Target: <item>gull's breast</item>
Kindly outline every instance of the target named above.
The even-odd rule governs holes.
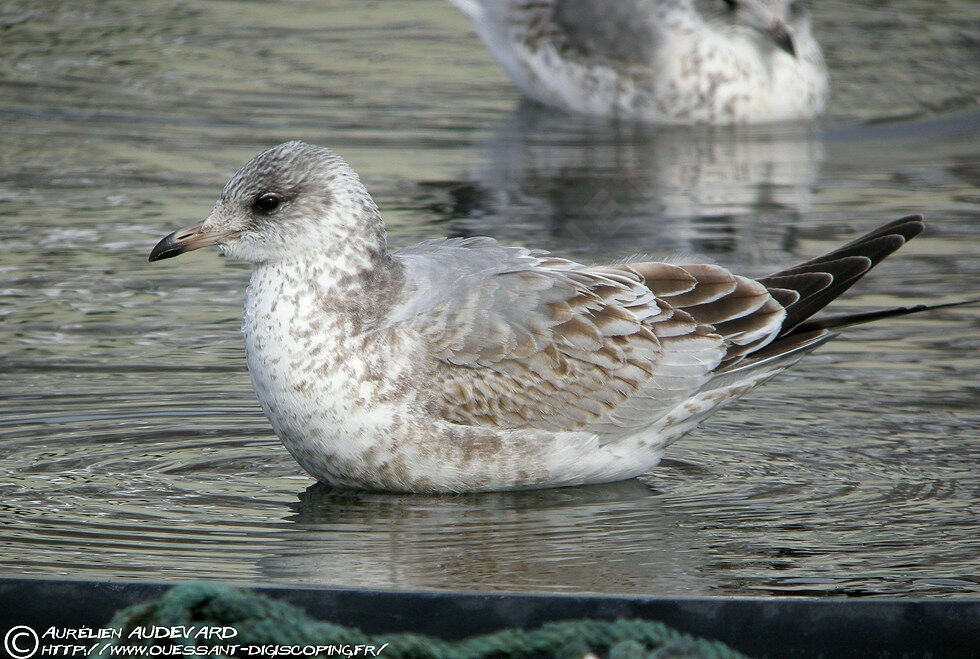
[[[409,385],[419,373],[417,346],[408,345],[412,338],[390,330],[351,335],[349,324],[342,314],[326,311],[317,302],[316,291],[298,286],[292,291],[283,278],[256,269],[245,302],[243,328],[249,372],[257,398],[277,435],[303,468],[321,480],[338,480],[342,473],[362,469],[371,457],[394,452],[398,427],[404,426],[406,417],[418,411],[418,389]]]

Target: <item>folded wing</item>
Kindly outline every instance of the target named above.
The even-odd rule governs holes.
[[[832,336],[829,329],[937,307],[918,307],[820,319],[811,317],[924,228],[921,216],[909,216],[885,225],[828,254],[756,281],[735,275],[717,265],[677,265],[649,262],[590,267],[520,248],[504,247],[489,238],[434,240],[395,254],[405,267],[409,300],[393,312],[390,321],[412,327],[427,343],[436,363],[431,381],[431,398],[438,414],[456,424],[594,432],[604,443],[632,435],[663,419],[690,424],[726,400],[769,378]]]
[[[785,312],[761,284],[712,265],[679,266],[655,262],[592,267],[517,248],[500,247],[491,239],[432,241],[396,254],[406,266],[407,279],[414,292],[409,303],[394,312],[392,321],[409,325],[424,337],[438,362],[432,380],[434,403],[444,419],[463,424],[513,428],[592,431],[605,442],[636,433],[693,395],[708,382],[722,362],[766,344],[779,333]]]

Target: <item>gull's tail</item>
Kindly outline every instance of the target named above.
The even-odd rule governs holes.
[[[792,335],[820,330],[827,330],[841,328],[887,318],[946,308],[980,303],[980,298],[933,305],[918,305],[910,307],[898,307],[872,312],[827,316],[805,322],[793,329]]]

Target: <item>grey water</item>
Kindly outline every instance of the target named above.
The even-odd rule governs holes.
[[[524,103],[461,16],[441,0],[284,2],[4,1],[0,13],[0,576],[159,581],[210,578],[231,582],[467,591],[526,591],[683,596],[775,595],[976,597],[980,584],[979,309],[964,307],[853,329],[777,379],[718,414],[672,448],[663,464],[638,480],[604,486],[473,496],[404,496],[337,491],[312,483],[278,443],[250,391],[239,327],[247,267],[204,251],[149,265],[146,253],[161,236],[204,217],[228,176],[257,151],[295,137],[337,149],[360,173],[383,210],[394,248],[437,236],[486,234],[590,262],[631,256],[697,255],[753,276],[811,257],[889,219],[924,212],[930,228],[840,301],[845,309],[942,302],[980,295],[980,5],[974,2],[812,3],[834,82],[829,117],[815,124],[733,129],[644,127],[578,118]]]

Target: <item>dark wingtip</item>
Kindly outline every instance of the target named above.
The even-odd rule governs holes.
[[[924,220],[921,215],[916,214],[900,218],[877,229],[872,235],[881,235],[890,233],[899,234],[909,240],[920,234],[924,230],[925,226]]]
[[[914,214],[887,223],[829,253],[759,280],[763,285],[784,289],[796,290],[800,298],[786,307],[787,315],[781,335],[787,335],[845,291],[882,260],[899,249],[907,242],[921,233],[925,227],[922,215]],[[813,275],[831,274],[832,281],[829,285],[819,286]]]

